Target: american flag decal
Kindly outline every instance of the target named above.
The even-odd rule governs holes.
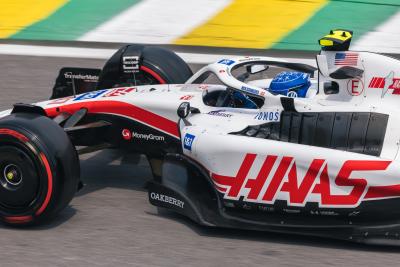
[[[335,65],[341,65],[356,66],[358,62],[358,53],[336,53],[335,58]]]

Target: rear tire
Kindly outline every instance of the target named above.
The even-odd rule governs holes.
[[[128,45],[119,49],[106,63],[100,75],[97,89],[106,89],[114,87],[159,84],[184,84],[193,74],[189,66],[178,55],[171,51],[163,48],[150,46],[136,45]],[[139,58],[138,65],[138,70],[134,73],[129,70],[127,72],[124,68],[124,57],[128,57],[131,58],[135,56]]]
[[[158,47],[145,47],[142,52],[143,62],[143,66],[149,68],[160,76],[166,83],[173,84],[182,84],[186,82],[193,74],[189,66],[178,55],[173,52],[169,50]]]
[[[80,170],[78,157],[75,149],[63,129],[47,117],[35,114],[17,113],[8,116],[0,120],[0,220],[11,225],[22,225],[35,224],[48,221],[69,204],[76,192],[78,187]]]

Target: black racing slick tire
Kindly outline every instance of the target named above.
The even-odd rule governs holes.
[[[68,205],[77,191],[80,172],[79,159],[75,149],[63,129],[50,119],[41,115],[25,113],[16,113],[0,119],[0,221],[10,225],[29,225],[47,222]]]
[[[148,68],[157,74],[161,78],[160,82],[164,80],[164,83],[173,84],[182,84],[186,82],[193,74],[190,68],[185,61],[172,51],[158,47],[145,47],[142,52],[143,62],[143,66]]]
[[[193,74],[187,63],[181,59],[178,55],[171,51],[160,47],[137,45],[131,45],[127,45],[119,49],[107,62],[103,68],[99,78],[97,89],[105,89],[114,87],[159,84],[184,84]],[[140,58],[136,62],[133,58]]]

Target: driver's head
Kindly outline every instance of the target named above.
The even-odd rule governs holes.
[[[292,97],[299,97],[303,98],[306,97],[307,92],[311,85],[310,79],[310,75],[306,73],[298,72],[290,72],[286,71],[280,73],[276,76],[275,76],[270,85],[269,91],[274,94],[278,94],[287,96]]]

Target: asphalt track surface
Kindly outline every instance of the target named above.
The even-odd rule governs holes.
[[[369,246],[327,239],[237,230],[215,229],[199,226],[187,219],[169,212],[158,212],[156,208],[149,204],[144,186],[151,176],[149,167],[145,159],[140,156],[123,157],[114,151],[103,151],[82,157],[81,165],[83,181],[87,184],[56,220],[47,225],[25,229],[16,229],[0,226],[0,266],[172,266],[342,266],[399,266],[400,258],[400,247],[387,247]],[[47,99],[59,68],[63,66],[102,67],[104,60],[91,60],[18,56],[2,56],[0,58],[0,110],[9,108],[15,102],[32,102]]]

